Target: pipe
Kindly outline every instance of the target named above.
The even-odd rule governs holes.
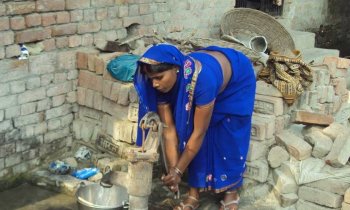
[[[152,181],[152,177],[153,163],[146,161],[139,161],[137,162],[130,162],[128,166],[128,172],[113,171],[109,171],[104,174],[99,184],[104,187],[111,187],[114,185],[118,185],[122,186],[126,188],[129,195],[129,210],[148,210],[148,199],[151,193]]]

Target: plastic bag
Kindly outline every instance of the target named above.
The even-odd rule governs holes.
[[[120,81],[126,82],[130,82],[133,81],[133,77],[136,71],[137,65],[137,61],[139,60],[140,56],[130,54],[127,54],[119,56],[118,57],[112,60],[108,63],[107,68],[108,72],[112,75],[112,77]]]
[[[51,162],[49,165],[48,169],[51,173],[61,175],[67,174],[71,168],[68,164],[62,161],[58,160]]]
[[[324,160],[313,158],[309,158],[301,161],[290,160],[291,166],[291,171],[295,178],[296,182],[300,185],[309,183],[329,178],[342,180],[343,182],[350,183],[350,166],[346,165],[345,167],[341,168],[335,168],[325,164]]]

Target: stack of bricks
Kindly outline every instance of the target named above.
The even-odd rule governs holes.
[[[350,188],[348,188],[345,193],[344,196],[344,202],[342,204],[342,210],[350,210]]]
[[[77,66],[79,70],[79,75],[77,93],[77,101],[80,106],[77,118],[74,123],[74,131],[76,139],[83,139],[84,141],[95,142],[99,133],[110,136],[117,145],[119,141],[131,144],[135,144],[137,129],[138,97],[132,83],[124,83],[113,78],[107,70],[106,67],[109,61],[122,53],[111,53],[99,54],[95,53],[77,52]]]
[[[335,122],[334,116],[344,109],[348,103],[349,95],[346,85],[347,70],[350,66],[350,60],[336,57],[325,57],[324,64],[312,67],[314,74],[314,83],[297,99],[293,105],[289,106],[283,101],[282,94],[272,85],[258,80],[255,104],[252,122],[251,139],[247,160],[247,168],[244,176],[246,181],[243,188],[242,196],[254,194],[255,198],[265,195],[272,191],[282,207],[294,206],[298,209],[340,209],[345,191],[350,185],[341,180],[326,179],[313,184],[299,184],[299,180],[293,173],[291,162],[314,161],[318,160],[331,166],[348,170],[348,160],[350,156],[350,140],[348,130],[350,113],[342,112],[344,121]],[[253,191],[258,193],[251,193]]]

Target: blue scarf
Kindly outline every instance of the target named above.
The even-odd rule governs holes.
[[[157,97],[156,90],[152,87],[152,83],[147,77],[147,76],[141,73],[140,65],[141,63],[154,64],[164,63],[173,64],[179,66],[178,81],[176,87],[178,88],[176,100],[170,102],[171,104],[173,112],[173,116],[179,141],[180,152],[184,149],[187,141],[193,130],[193,104],[192,102],[195,83],[191,83],[195,68],[195,63],[193,59],[181,53],[175,46],[167,44],[157,44],[159,45],[154,45],[147,50],[138,62],[138,68],[135,76],[134,77],[134,84],[139,97],[139,114],[138,118],[139,122],[142,117],[148,112],[152,111],[156,112],[157,108]],[[136,143],[139,147],[142,143],[142,132],[139,127],[138,131]]]

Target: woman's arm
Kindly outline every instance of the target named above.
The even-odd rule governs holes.
[[[209,104],[201,106],[197,106],[195,109],[194,118],[194,129],[191,135],[181,156],[176,165],[170,168],[168,175],[162,178],[165,185],[169,186],[172,191],[176,192],[178,189],[178,185],[181,180],[181,175],[198,152],[201,146],[208,127],[211,119],[212,114],[215,100],[209,103]]]
[[[178,162],[176,166],[179,170],[183,172],[198,152],[202,144],[202,143],[210,122],[214,106],[214,104],[215,100],[207,104],[202,106],[198,106],[195,108],[194,119],[194,129]]]
[[[165,146],[167,161],[169,168],[171,168],[175,167],[177,163],[179,158],[178,145],[178,139],[174,122],[171,109],[170,104],[159,104],[158,107],[158,113],[162,122],[167,126],[163,129],[163,135]]]

